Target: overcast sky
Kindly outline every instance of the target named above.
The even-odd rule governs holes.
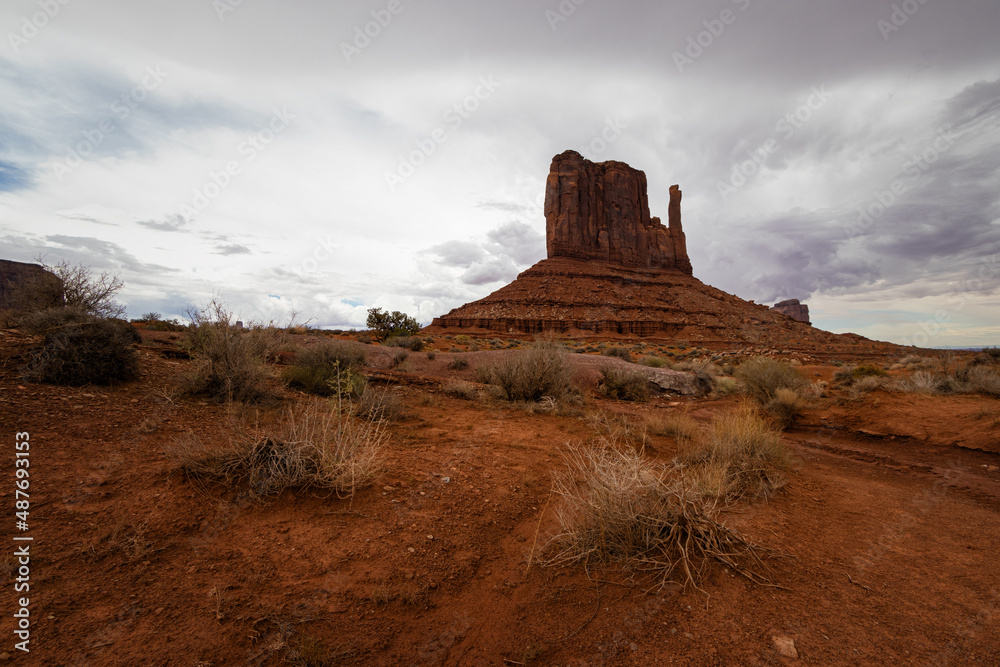
[[[543,186],[552,156],[572,148],[592,160],[621,160],[647,173],[652,214],[666,218],[669,184],[682,187],[684,224],[695,275],[707,283],[760,303],[800,297],[820,328],[924,346],[999,344],[1000,331],[1000,3],[995,0],[724,0],[665,3],[600,0],[299,2],[268,0],[4,0],[0,19],[0,258],[80,262],[121,274],[130,317],[152,310],[171,316],[218,295],[246,319],[286,319],[293,311],[321,326],[360,326],[370,306],[404,310],[424,322],[495,290],[545,255]]]

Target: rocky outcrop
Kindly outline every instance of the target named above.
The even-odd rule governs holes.
[[[0,310],[29,310],[42,309],[62,305],[62,281],[54,274],[44,269],[41,265],[5,260],[0,260]]]
[[[775,304],[772,309],[797,321],[811,325],[808,306],[800,303],[799,299],[790,299]]]
[[[649,216],[646,174],[622,162],[612,161],[593,163],[574,151],[568,151],[554,157],[546,184],[545,209],[548,257],[599,260],[625,267],[647,269],[675,269],[691,275],[692,269],[687,253],[680,213],[681,190],[675,185],[670,187],[669,227],[665,227],[658,218]]]

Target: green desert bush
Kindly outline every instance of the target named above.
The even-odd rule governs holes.
[[[632,354],[627,348],[619,346],[614,346],[603,349],[602,354],[605,356],[614,357],[622,359],[629,362],[633,362]]]
[[[744,401],[738,408],[715,418],[705,437],[691,441],[682,448],[676,459],[677,463],[685,468],[704,493],[722,499],[733,500],[766,496],[785,483],[784,471],[790,466],[790,457],[786,446],[781,439],[780,433],[763,418],[752,404]]]
[[[383,420],[363,420],[351,416],[350,403],[315,400],[289,409],[284,423],[270,432],[254,433],[242,431],[225,447],[211,448],[193,434],[178,438],[166,451],[167,456],[191,478],[212,480],[239,489],[256,501],[288,489],[316,488],[336,493],[340,498],[352,496],[356,489],[369,483],[381,467],[386,433]]]
[[[367,325],[379,340],[383,341],[394,336],[413,336],[419,331],[420,325],[415,319],[399,311],[386,312],[379,308],[372,308],[368,310]]]
[[[736,370],[735,376],[742,384],[750,395],[764,406],[776,397],[777,390],[783,388],[800,390],[807,382],[803,375],[796,369],[789,365],[766,357],[755,357],[743,362]]]
[[[562,347],[553,341],[536,341],[531,347],[514,352],[506,353],[501,357],[477,367],[477,375],[481,382],[499,387],[507,400],[536,402],[545,397],[550,397],[558,401],[579,393],[574,383],[572,370],[566,359],[566,353]]]
[[[365,388],[365,378],[359,369],[366,364],[366,356],[363,348],[350,342],[337,340],[324,340],[301,350],[297,355],[295,363],[284,370],[283,378],[289,386],[303,389],[307,392],[321,396],[329,396],[343,394],[353,397],[360,396]]]
[[[219,300],[213,300],[205,309],[189,311],[190,324],[186,343],[197,358],[197,369],[187,377],[188,391],[195,394],[206,395],[222,400],[248,402],[260,401],[272,395],[268,385],[269,374],[264,362],[283,344],[284,334],[277,327],[254,324],[247,328],[238,325],[233,315]]]
[[[45,311],[45,331],[41,348],[34,353],[24,372],[25,379],[62,385],[77,386],[89,384],[109,384],[116,381],[129,381],[137,378],[139,371],[138,354],[133,346],[138,337],[134,327],[124,321],[97,317],[76,308],[63,308],[54,313]]]
[[[610,367],[603,369],[602,374],[601,387],[605,395],[614,399],[629,401],[644,402],[648,400],[650,395],[649,382],[645,375],[639,372],[625,368]]]

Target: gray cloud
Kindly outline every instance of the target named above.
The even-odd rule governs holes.
[[[253,253],[250,249],[243,245],[233,243],[235,244],[230,244],[217,246],[213,254],[228,256],[235,255],[249,255]]]
[[[184,231],[190,224],[188,220],[182,216],[177,214],[166,215],[163,220],[151,220],[137,221],[137,224],[157,231],[174,232]]]

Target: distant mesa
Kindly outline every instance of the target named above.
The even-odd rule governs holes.
[[[797,299],[789,299],[775,304],[771,309],[790,317],[797,321],[804,322],[810,324],[809,310],[807,305],[803,304]]]
[[[810,327],[807,306],[789,302],[780,309],[754,304],[705,284],[694,277],[681,221],[681,190],[671,185],[667,227],[649,213],[646,174],[618,161],[594,163],[572,150],[553,157],[545,188],[547,257],[520,274],[517,279],[486,297],[434,319],[426,333],[536,334],[546,332],[576,337],[619,335],[681,340],[726,347],[751,345],[755,347],[859,351],[860,336],[840,336]],[[893,346],[867,341],[873,346]]]
[[[545,208],[548,258],[561,257],[609,262],[624,267],[640,268],[677,269],[691,276],[692,268],[687,253],[680,212],[681,191],[677,185],[670,186],[669,227],[665,227],[657,217],[651,217],[647,197],[646,175],[622,162],[612,161],[593,163],[574,151],[567,151],[553,159],[546,185]]]

